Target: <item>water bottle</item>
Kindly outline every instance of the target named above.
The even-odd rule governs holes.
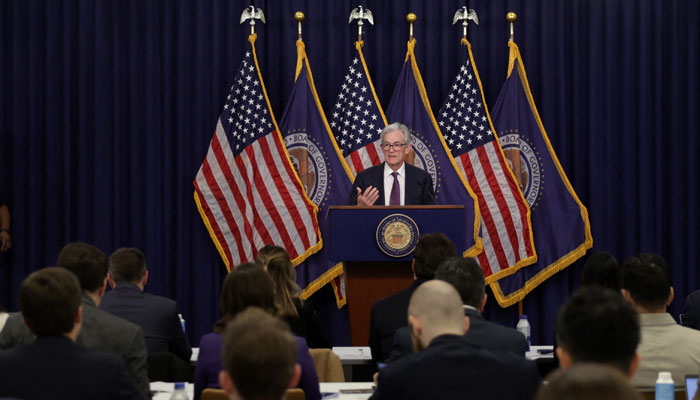
[[[182,314],[178,314],[181,324],[183,331],[184,332],[186,332],[185,325],[186,325],[185,322],[184,317],[183,319]]]
[[[529,323],[526,315],[521,315],[520,319],[517,324],[516,329],[525,336],[525,337],[527,341],[527,351],[530,351],[531,339],[531,332],[530,325]]]
[[[176,382],[174,385],[175,390],[173,392],[170,398],[170,400],[189,400],[189,398],[186,392],[185,387],[185,383],[183,382]]]
[[[671,372],[667,372],[659,372],[657,380],[656,379],[655,398],[657,400],[674,400],[675,396],[674,389],[674,382],[672,378]]]

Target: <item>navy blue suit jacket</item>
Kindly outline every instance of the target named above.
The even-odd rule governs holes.
[[[465,316],[469,316],[470,326],[464,337],[471,344],[495,352],[509,352],[524,356],[527,350],[527,341],[523,334],[512,328],[508,328],[492,322],[484,320],[480,313],[475,310],[465,308]],[[413,353],[413,346],[410,335],[410,328],[407,326],[399,329],[394,333],[393,346],[389,359],[390,362],[394,362],[404,356]]]
[[[435,201],[432,178],[427,172],[421,169],[405,162],[405,196],[404,201],[405,205],[433,205]],[[383,175],[385,163],[380,164],[366,169],[357,174],[350,193],[349,200],[350,205],[357,205],[357,188],[359,187],[363,192],[367,187],[372,186],[379,190],[379,197],[374,205],[385,205],[384,186],[384,175]]]
[[[79,346],[66,337],[43,336],[38,338],[30,344],[0,351],[0,398],[19,398],[28,400],[43,399],[146,399],[145,394],[137,387],[133,378],[126,369],[124,360],[116,356]]]
[[[184,332],[178,315],[176,302],[170,299],[145,293],[136,285],[132,283],[121,283],[104,295],[101,301],[100,308],[112,314],[122,318],[139,326],[143,329],[147,349],[149,354],[163,352],[171,352],[189,363],[192,352],[191,347]]]
[[[379,372],[377,389],[370,399],[380,400],[395,399],[428,399],[435,400],[448,399],[493,400],[531,400],[534,396],[541,379],[535,363],[512,353],[495,353],[473,345],[462,335],[442,335],[433,339],[427,348],[418,353],[407,356],[389,365]]]

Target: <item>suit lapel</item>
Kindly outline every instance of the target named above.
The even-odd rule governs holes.
[[[382,205],[382,206],[386,204],[385,200],[384,191],[384,179],[383,172],[384,174],[385,163],[383,162],[377,166],[377,172],[375,176],[376,182],[375,188],[376,186],[379,191],[379,197],[375,203],[375,205]]]
[[[413,176],[414,172],[412,168],[410,168],[409,164],[405,162],[405,176],[404,189],[405,193],[404,204],[407,205],[415,205],[413,200],[416,196],[415,191],[416,187],[415,182],[415,177]]]

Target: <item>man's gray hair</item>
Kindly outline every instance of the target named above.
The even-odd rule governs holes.
[[[381,139],[383,143],[384,137],[387,133],[398,130],[404,134],[405,142],[407,144],[412,143],[413,138],[407,126],[398,122],[395,122],[388,125],[382,129],[381,134]]]

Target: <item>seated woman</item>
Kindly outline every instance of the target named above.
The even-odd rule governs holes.
[[[295,282],[295,270],[287,253],[283,248],[273,245],[266,245],[260,249],[255,262],[264,268],[272,278],[275,294],[275,304],[277,308],[277,315],[288,323],[293,334],[305,338],[310,348],[331,348],[331,342],[320,325],[313,304],[309,301],[303,301],[300,297],[301,290]]]
[[[274,303],[273,284],[269,276],[256,264],[249,263],[237,266],[226,278],[223,284],[220,302],[222,316],[220,320],[215,323],[212,333],[203,336],[200,343],[200,350],[194,373],[194,398],[199,399],[204,388],[219,388],[219,372],[223,369],[221,357],[222,347],[222,333],[227,323],[248,307],[253,306],[258,307],[274,315],[276,314],[276,307]],[[305,340],[300,337],[296,337],[297,349],[297,362],[301,367],[302,373],[301,378],[297,387],[304,390],[306,399],[317,400],[321,399],[318,377]]]

